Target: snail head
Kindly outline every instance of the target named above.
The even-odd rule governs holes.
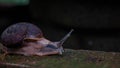
[[[47,46],[48,47],[55,49],[61,50],[59,51],[61,55],[63,51],[64,53],[63,44],[68,38],[69,36],[70,38],[71,33],[75,30],[71,29],[70,32],[65,35],[60,41],[54,42],[49,43]]]
[[[24,41],[26,41],[30,43],[32,43],[32,45],[37,45],[41,47],[39,48],[48,48],[52,50],[58,50],[60,55],[61,54],[62,54],[63,51],[64,53],[63,44],[70,36],[73,31],[73,29],[71,29],[70,32],[65,35],[61,40],[56,42],[52,42],[43,37],[41,38],[37,38],[33,36],[29,37],[30,38],[25,38]]]

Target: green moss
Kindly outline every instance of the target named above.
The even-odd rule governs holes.
[[[29,0],[0,0],[0,3],[5,4],[10,4],[23,5],[28,5],[29,4]]]
[[[120,53],[108,52],[94,51],[80,50],[76,50],[66,49],[64,54],[62,55],[58,55],[46,56],[40,57],[36,56],[32,56],[28,57],[29,56],[13,55],[7,55],[3,61],[0,62],[7,62],[12,63],[23,64],[31,66],[29,67],[37,68],[41,68],[39,67],[44,68],[120,68],[120,64],[119,66],[120,60]]]

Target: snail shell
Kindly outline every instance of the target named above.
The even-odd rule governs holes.
[[[22,43],[24,38],[34,36],[35,37],[39,37],[39,38],[43,37],[43,34],[40,28],[39,29],[36,25],[29,23],[16,23],[18,24],[14,24],[10,26],[6,29],[4,30],[1,36],[1,40],[2,44],[6,46],[7,47],[17,47],[21,46],[21,42]]]

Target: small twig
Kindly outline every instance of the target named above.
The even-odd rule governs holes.
[[[12,66],[20,67],[25,68],[27,68],[31,66],[19,64],[9,63],[4,63],[0,62],[0,65]]]
[[[2,53],[4,54],[0,54],[0,60],[2,60],[2,62],[5,58],[7,54],[8,53]]]
[[[4,54],[0,54],[0,59],[3,60],[4,60],[4,59],[8,53],[7,50],[8,49],[4,46],[2,46],[4,45],[0,43],[0,53],[4,52],[2,53]]]

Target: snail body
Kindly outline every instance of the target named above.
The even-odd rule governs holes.
[[[68,38],[73,30],[68,33],[61,41],[53,42],[49,40],[44,37],[42,32],[40,28],[33,24],[29,23],[17,23],[15,24],[14,24],[5,29],[1,35],[1,43],[2,43],[4,48],[3,49],[4,52],[7,52],[7,54],[13,53],[14,54],[21,54],[26,56],[33,55],[43,56],[46,55],[58,54],[62,54],[62,52],[64,52],[62,45],[64,41]]]

